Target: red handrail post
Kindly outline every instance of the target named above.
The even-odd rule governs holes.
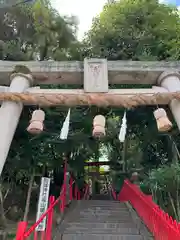
[[[62,189],[61,196],[60,209],[61,213],[64,213],[65,205],[65,199],[66,195],[65,191],[66,187],[65,189],[65,184],[63,184]]]
[[[60,196],[60,203],[59,208],[60,206],[60,212],[62,212],[63,198],[62,193],[63,195],[64,188],[64,184],[63,184],[61,189]]]
[[[78,189],[76,184],[75,187],[75,200],[78,200]]]
[[[34,231],[34,240],[37,240],[38,238],[38,232],[36,231]]]
[[[64,212],[65,204],[65,200],[64,196],[66,193],[65,194],[66,190],[66,181],[67,177],[66,179],[67,165],[67,159],[65,159],[64,162],[64,171],[63,176],[64,174],[63,179],[64,177],[63,182],[63,183],[60,194],[61,198],[60,207],[61,214],[62,213]]]
[[[87,185],[87,199],[89,199],[90,195],[90,187],[88,183]]]
[[[41,240],[46,240],[46,232],[45,231],[41,231]]]
[[[51,211],[49,211],[47,219],[46,235],[46,240],[51,240],[52,238],[52,232],[53,216],[53,210],[54,210],[52,207]],[[55,198],[54,196],[50,196],[49,201],[49,206],[50,206],[55,202]]]
[[[66,205],[66,189],[67,191],[66,182],[64,185],[63,198],[63,212],[64,212]]]
[[[71,175],[70,180],[69,185],[70,183],[69,188],[70,194],[69,192],[70,201],[74,200],[73,199],[73,179]]]
[[[81,198],[81,193],[78,189],[77,196],[77,200],[80,200]]]
[[[118,200],[116,199],[118,198],[116,193],[113,187],[114,186],[111,186],[111,190],[112,196],[114,200]]]
[[[84,199],[88,199],[89,197],[89,185],[87,183],[85,186],[84,197],[83,195]]]
[[[63,196],[64,198],[64,210],[67,203],[66,202],[66,196],[67,192],[66,194],[67,190],[66,182],[65,181],[64,188]]]
[[[66,177],[67,171],[67,159],[65,159],[64,164],[64,178],[62,188],[62,190],[60,194],[61,194],[61,198],[60,209],[61,213],[63,213],[66,205],[66,192],[67,186],[66,188],[66,183],[67,175]]]
[[[24,240],[25,238],[24,239],[24,234],[26,230],[28,223],[24,221],[22,221],[18,223],[18,226],[16,234],[16,240]]]

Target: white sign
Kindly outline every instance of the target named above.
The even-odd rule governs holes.
[[[48,207],[49,194],[50,184],[50,178],[48,178],[42,177],[41,180],[40,192],[39,196],[38,207],[36,221],[37,222],[42,215],[44,213],[45,213]],[[46,225],[46,217],[45,217],[40,224],[36,227],[36,231],[45,231]]]

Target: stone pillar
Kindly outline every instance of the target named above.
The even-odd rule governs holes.
[[[12,140],[14,136],[19,120],[23,108],[23,104],[9,101],[7,101],[2,103],[0,110],[0,176],[1,174],[7,157],[11,144]],[[32,75],[20,74],[22,73],[18,73],[11,75],[11,83],[9,88],[9,92],[15,92],[20,93],[25,91],[31,84],[33,80],[31,76]]]
[[[165,72],[161,74],[158,80],[158,84],[165,88],[166,89],[170,92],[173,92],[180,91],[180,76],[179,72],[175,72],[173,71],[171,72]],[[180,131],[180,101],[175,99],[174,100],[173,99],[169,105],[173,115],[176,121],[177,125]]]

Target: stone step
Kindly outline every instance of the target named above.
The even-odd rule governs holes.
[[[111,196],[109,195],[102,195],[104,196],[100,195],[94,195],[96,196],[92,196],[92,200],[101,200],[102,201],[111,200]]]
[[[123,205],[125,204],[122,202],[110,200],[102,200],[104,201],[100,200],[81,200],[81,203],[93,204],[97,204],[106,205],[110,204],[110,205],[114,204],[118,205],[116,204]]]
[[[125,206],[108,206],[94,205],[82,205],[76,208],[79,209],[97,209],[110,210],[115,211],[119,210],[117,211],[121,210],[125,210],[126,209],[127,211],[127,207]]]
[[[95,229],[93,228],[100,229],[104,229],[108,228],[112,229],[125,228],[136,228],[136,227],[135,223],[131,222],[132,223],[123,223],[125,222],[121,223],[98,223],[92,222],[94,223],[81,222],[83,223],[77,222],[70,222],[72,223],[67,222],[62,225],[64,229],[69,227],[73,227],[71,226],[78,228],[85,228],[90,229],[88,228]]]
[[[131,214],[128,212],[122,212],[118,214],[115,215],[108,213],[105,214],[92,211],[88,213],[80,212],[79,213],[75,212],[71,214],[72,217],[85,218],[111,218],[115,219],[124,218],[131,217]]]
[[[107,203],[106,201],[102,201],[104,202],[103,204],[99,202],[93,201],[91,201],[93,202],[88,204],[86,200],[86,202],[82,201],[81,200],[79,205],[88,206],[93,206],[108,207],[125,207],[126,209],[126,205],[123,203],[117,202],[113,202],[109,201],[109,205],[107,200]]]
[[[92,220],[92,222],[97,219],[107,220],[109,219],[116,220],[127,219],[131,218],[131,215],[126,214],[128,215],[123,214],[119,216],[114,216],[108,215],[104,216],[106,215],[100,215],[92,214],[90,215],[73,215],[69,216],[68,220],[69,219],[74,219],[74,218],[78,220],[79,222],[83,222],[84,220],[88,219]]]
[[[126,208],[121,208],[111,209],[105,208],[95,207],[91,207],[85,208],[87,209],[80,207],[82,208],[77,208],[72,212],[81,212],[88,213],[95,212],[103,214],[109,213],[111,212],[113,214],[118,214],[122,212],[123,213],[127,212],[127,213],[131,212]]]
[[[54,239],[68,240],[152,240],[152,238],[141,231],[141,227],[135,223],[129,210],[126,204],[114,201],[108,200],[84,200],[78,202],[75,209],[67,215],[62,223],[58,228],[59,235]]]
[[[103,216],[101,217],[107,216],[111,216],[109,215],[117,217],[125,216],[128,216],[132,214],[128,211],[120,211],[113,214],[111,214],[111,211],[96,211],[92,209],[92,210],[87,211],[85,212],[81,210],[81,211],[76,210],[71,213],[72,216],[76,215],[77,217],[77,215],[80,216]]]
[[[99,211],[92,209],[91,210],[85,211],[80,211],[78,215],[83,216],[87,215],[89,216],[94,215],[98,215],[103,217],[104,216],[110,216],[108,215],[114,216],[116,217],[120,215],[126,215],[124,216],[129,215],[130,215],[130,212],[126,210],[125,212],[125,210],[120,212],[117,212],[113,214],[112,215],[111,211]],[[77,213],[76,211],[73,212]]]
[[[112,208],[127,208],[125,204],[116,203],[118,204],[114,203],[107,204],[93,203],[87,204],[86,202],[82,202],[82,200],[79,204],[79,206],[88,207],[86,206],[91,207],[97,207]]]
[[[109,209],[105,209],[97,207],[98,208],[88,208],[84,210],[80,210],[80,212],[87,213],[96,212],[100,214],[107,214],[111,213],[113,216],[114,214],[117,215],[120,213],[129,213],[128,209],[123,208],[121,209],[111,209],[113,210]],[[78,211],[73,211],[76,212]]]
[[[117,234],[118,235],[107,234],[101,235],[103,234],[66,234],[64,235],[63,235],[61,239],[64,240],[143,240],[143,238],[139,235],[129,235],[119,234],[121,235]]]
[[[103,200],[105,201],[99,200],[81,200],[80,202],[84,204],[93,205],[99,205],[103,206],[114,205],[125,206],[125,204],[121,202],[108,200]]]
[[[97,218],[95,217],[102,218],[110,217],[115,218],[125,218],[130,216],[132,215],[128,212],[120,212],[122,213],[111,215],[113,214],[108,213],[104,214],[96,212],[93,212],[93,211],[89,213],[83,213],[83,212],[75,214],[76,213],[72,213],[71,217],[72,215],[72,217],[75,216],[81,218],[88,218],[86,217],[90,218],[88,217]]]
[[[117,206],[119,205],[115,206],[107,206],[103,205],[105,206],[97,205],[86,205],[84,204],[80,205],[80,203],[78,207],[77,205],[77,209],[85,209],[83,210],[88,209],[100,209],[109,210],[110,209],[115,211],[116,210],[127,209],[127,207],[125,206]]]
[[[131,217],[123,219],[112,219],[108,218],[110,219],[105,218],[107,219],[101,218],[102,219],[94,218],[95,219],[84,218],[78,219],[78,216],[77,218],[73,217],[75,218],[69,218],[65,221],[71,222],[69,223],[72,223],[78,220],[79,222],[94,223],[94,222],[101,223],[108,223],[112,224],[115,223],[131,223],[133,222]]]
[[[112,216],[101,217],[95,216],[73,216],[75,217],[69,216],[68,221],[70,220],[70,221],[74,220],[72,221],[77,221],[78,219],[78,222],[84,222],[88,221],[89,223],[89,221],[93,223],[93,222],[98,221],[102,221],[102,222],[106,221],[104,222],[111,221],[116,222],[120,221],[121,222],[131,220],[132,222],[132,220],[131,216],[116,217]]]
[[[117,228],[119,229],[105,228],[101,229],[95,228],[91,228],[87,229],[89,228],[75,227],[73,226],[68,228],[61,232],[64,234],[74,234],[78,233],[78,234],[82,233],[86,234],[84,233],[91,234],[111,234],[115,235],[120,234],[126,234],[139,235],[140,233],[138,229],[136,228]]]
[[[90,201],[92,201],[88,204],[92,204],[105,205],[109,205],[107,204],[112,205],[114,204],[115,205],[125,205],[125,203],[123,202],[121,202],[117,200],[118,201],[114,200],[102,200],[104,201],[100,200],[89,200]],[[88,200],[87,200],[81,200],[81,202],[85,203],[89,203],[88,202]]]
[[[83,208],[81,209],[92,208],[97,208],[106,209],[110,209],[112,210],[115,209],[113,210],[118,209],[127,209],[127,207],[123,205],[109,205],[111,206],[103,205],[95,204],[91,205],[85,204],[80,204],[82,205],[78,204],[80,205],[76,207],[80,209]]]

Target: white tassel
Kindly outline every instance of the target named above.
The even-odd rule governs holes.
[[[60,139],[62,140],[66,140],[68,136],[69,131],[70,117],[70,110],[69,108],[68,113],[62,127],[60,135]]]
[[[120,142],[124,142],[125,140],[127,125],[126,114],[126,110],[124,113],[124,115],[122,121],[120,132],[119,134],[119,138]]]

